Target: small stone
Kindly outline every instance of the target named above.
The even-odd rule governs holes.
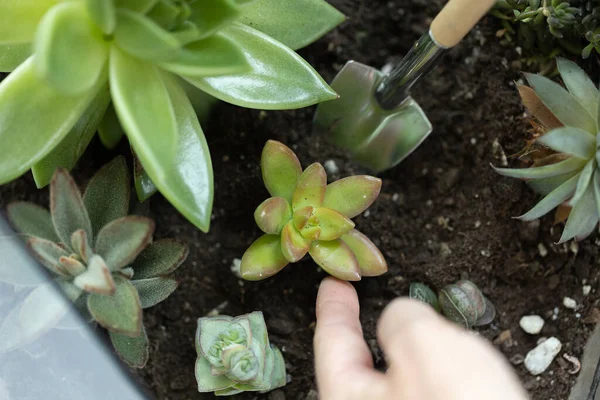
[[[268,396],[268,400],[284,400],[287,398],[282,390],[275,390],[271,392],[270,392]]]
[[[371,214],[370,210],[366,210],[363,214],[364,217],[367,218],[371,215]]]
[[[241,259],[235,258],[234,258],[230,267],[231,272],[237,277],[237,278],[242,279],[241,272],[240,273],[241,265]]]
[[[316,390],[311,389],[308,393],[306,397],[306,400],[318,400],[319,398],[319,396]]]
[[[543,243],[539,243],[538,246],[538,252],[541,257],[545,257],[548,255],[548,251],[546,247],[545,247]]]
[[[538,315],[528,315],[530,316],[525,316],[521,318],[519,324],[522,329],[527,333],[532,335],[536,335],[540,333],[543,327],[545,322],[543,318]]]
[[[506,347],[512,347],[513,343],[511,330],[510,329],[502,331],[493,341],[493,344],[498,345],[506,345]]]
[[[336,174],[339,172],[339,168],[335,162],[335,161],[331,159],[326,161],[325,160],[324,167],[328,174]]]
[[[577,308],[577,302],[573,299],[569,297],[564,297],[563,302],[564,307],[568,308],[569,309],[573,309],[573,310]]]
[[[583,294],[584,296],[588,296],[591,292],[592,287],[590,286],[592,285],[584,285],[582,288]]]
[[[452,254],[452,251],[448,244],[444,242],[443,241],[440,245],[439,253],[442,258],[446,258]]]
[[[528,353],[525,359],[524,364],[527,370],[533,375],[540,375],[548,368],[556,356],[560,353],[562,346],[561,342],[555,337],[551,337],[539,345]]]

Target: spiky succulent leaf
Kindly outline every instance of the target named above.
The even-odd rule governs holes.
[[[130,281],[117,275],[114,278],[116,289],[114,295],[110,296],[95,294],[90,294],[87,302],[88,308],[95,321],[108,330],[116,332],[133,337],[137,337],[141,331],[142,321],[142,310],[139,297],[136,289]]]
[[[48,210],[33,203],[27,202],[15,202],[8,205],[7,210],[7,217],[16,231],[25,235],[36,237],[54,242],[59,242],[60,240],[56,234],[50,213]]]
[[[87,292],[100,295],[111,296],[116,295],[116,284],[107,265],[103,259],[97,255],[93,255],[89,260],[86,271],[77,276],[73,282],[76,286]]]
[[[539,218],[566,201],[574,194],[577,186],[579,175],[577,175],[570,178],[548,194],[529,211],[525,214],[516,218],[526,221],[530,221]]]
[[[565,228],[558,243],[563,243],[574,238],[581,240],[590,234],[593,230],[598,222],[599,218],[594,192],[593,186],[589,184],[580,201],[573,207],[565,226]]]
[[[340,240],[344,242],[350,249],[353,253],[359,265],[361,277],[369,277],[378,276],[384,274],[388,269],[387,263],[383,255],[376,245],[366,236],[356,229],[354,229],[340,237]]]
[[[271,197],[258,206],[254,213],[255,220],[259,228],[264,232],[268,234],[279,234],[285,225],[292,217],[292,210],[288,201],[281,197]]]
[[[254,281],[265,279],[276,274],[289,263],[281,249],[281,238],[277,235],[264,235],[258,239],[247,249],[242,258],[240,270],[243,279]]]
[[[177,269],[185,260],[189,254],[189,250],[186,244],[177,240],[171,239],[163,239],[154,242],[144,249],[132,263],[135,279],[145,279],[168,275]]]
[[[428,286],[422,283],[411,283],[409,290],[409,297],[412,299],[418,300],[424,303],[431,305],[437,312],[441,311],[439,302],[437,296],[433,290]]]
[[[109,332],[112,343],[120,358],[126,362],[131,368],[143,368],[147,363],[149,356],[149,344],[147,334],[145,328],[142,326],[139,336],[132,337],[115,332]]]
[[[588,132],[574,127],[565,126],[551,130],[537,139],[537,142],[558,152],[573,155],[587,160],[595,154],[596,150],[596,138]]]
[[[302,173],[302,169],[299,160],[293,151],[288,147],[277,141],[269,140],[266,144],[262,152],[261,159],[261,165],[262,177],[265,185],[272,197],[282,197],[291,203],[293,194],[299,179]]]
[[[357,281],[361,280],[360,266],[352,250],[341,240],[337,239],[332,241],[316,241],[312,243],[309,252],[314,261],[324,270],[331,275],[339,279],[349,281]]]
[[[498,173],[504,176],[523,179],[539,179],[555,177],[580,170],[586,164],[586,160],[576,157],[571,157],[563,161],[552,164],[539,167],[518,169],[500,168],[493,167],[496,171]]]
[[[303,171],[299,178],[292,197],[292,209],[295,211],[309,206],[318,207],[322,205],[327,185],[327,178],[326,173],[323,167],[320,163],[313,163]]]
[[[298,230],[294,226],[293,221],[290,220],[283,229],[281,233],[281,250],[288,262],[296,262],[302,259],[307,254],[311,244],[311,240],[304,238]]]
[[[60,264],[59,260],[61,256],[68,256],[69,253],[62,247],[53,242],[36,237],[32,237],[27,240],[27,246],[37,260],[54,273],[61,276],[67,276],[66,272]]]
[[[85,0],[86,6],[89,12],[89,16],[102,31],[104,34],[109,35],[114,32],[116,25],[116,9],[114,0]]]
[[[155,222],[145,217],[135,216],[128,216],[112,221],[101,229],[97,236],[95,247],[96,253],[101,256],[109,267],[111,271],[116,271],[130,264],[148,245],[151,241],[155,226]]]
[[[593,157],[586,165],[582,170],[577,181],[576,190],[574,194],[572,199],[570,200],[569,205],[573,206],[577,204],[581,199],[586,191],[591,182],[593,174],[597,168],[596,160]]]
[[[582,69],[574,62],[561,58],[556,58],[558,70],[565,85],[569,91],[589,112],[594,117],[598,112],[600,93],[592,81]]]
[[[355,224],[347,217],[339,212],[329,208],[319,207],[314,210],[314,214],[317,218],[319,222],[319,227],[321,231],[319,236],[319,240],[327,241],[336,239],[349,232],[354,228]]]
[[[170,296],[175,291],[178,286],[177,280],[169,278],[160,277],[145,279],[131,281],[137,290],[139,295],[141,306],[143,309],[151,307],[161,302]]]
[[[378,196],[381,189],[382,182],[381,179],[369,176],[351,176],[334,182],[328,185],[326,191],[324,200],[322,206],[328,208],[335,210],[351,218],[355,217],[367,209],[375,200]]]

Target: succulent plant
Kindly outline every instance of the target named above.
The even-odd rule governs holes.
[[[442,289],[437,296],[433,290],[425,284],[419,283],[414,283],[410,285],[410,292],[409,297],[431,305],[438,312],[442,313],[450,320],[464,326],[469,329],[475,326],[481,326],[491,323],[495,317],[496,313],[494,305],[487,299],[473,282],[466,280],[461,280]]]
[[[249,314],[236,317],[222,316],[206,317],[198,319],[196,338],[197,359],[195,369],[199,392],[215,392],[216,396],[232,395],[245,391],[255,391],[266,392],[286,385],[286,374],[285,363],[281,351],[276,347],[269,343],[267,329],[262,312],[254,312]]]
[[[18,202],[10,204],[7,211],[8,218],[17,231],[21,233],[33,255],[51,272],[55,282],[88,320],[96,322],[108,330],[114,347],[122,359],[134,367],[144,367],[148,357],[148,340],[142,322],[142,309],[151,307],[164,300],[177,288],[178,282],[169,276],[187,258],[188,250],[184,243],[170,239],[152,241],[155,224],[151,219],[136,215],[127,215],[130,203],[130,180],[124,157],[118,157],[104,167],[93,177],[82,195],[68,172],[62,168],[57,170],[50,184],[50,211],[29,202]],[[34,290],[29,297],[29,303],[39,304],[44,290],[42,285],[39,290]],[[56,320],[66,312],[63,307],[47,311],[48,316],[56,314]]]
[[[599,114],[599,91],[587,75],[573,62],[558,58],[557,63],[560,74],[568,90],[556,83],[542,76],[531,74],[525,75],[531,87],[517,85],[524,105],[543,126],[543,132],[535,141],[543,158],[537,159],[532,168],[512,169],[496,168],[497,172],[505,176],[523,179],[537,192],[545,197],[538,204],[525,214],[517,218],[524,221],[534,220],[546,214],[556,207],[566,204],[572,208],[569,215],[559,243],[574,239],[580,240],[588,236],[594,229],[599,221],[600,203],[600,174],[598,167],[597,141]]]
[[[138,160],[135,178],[140,200],[147,198],[157,189],[187,218],[201,230],[208,232],[213,198],[213,172],[208,146],[191,101],[206,93],[200,102],[211,96],[242,107],[273,110],[299,108],[338,97],[314,69],[293,50],[309,44],[343,21],[344,16],[323,0],[22,0],[0,2],[0,71],[12,72],[0,85],[0,185],[16,178],[31,169],[38,188],[48,184],[56,168],[72,169],[97,131],[103,144],[114,147],[125,133]]]
[[[369,176],[353,176],[339,180],[328,185],[326,173],[322,165],[318,163],[312,164],[303,171],[299,160],[291,149],[279,142],[269,140],[263,150],[261,160],[262,177],[266,187],[272,197],[260,204],[254,214],[257,225],[265,234],[253,243],[243,255],[240,270],[243,279],[254,281],[267,278],[277,273],[288,264],[300,261],[308,252],[320,267],[330,274],[342,280],[357,281],[363,276],[377,276],[387,272],[387,263],[378,248],[363,234],[355,229],[351,219],[364,211],[376,200],[381,188],[381,179]]]

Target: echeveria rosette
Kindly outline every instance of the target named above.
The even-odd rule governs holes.
[[[208,232],[213,200],[213,173],[208,146],[191,100],[199,98],[191,92],[201,91],[238,106],[262,109],[286,109],[299,108],[338,97],[312,67],[292,50],[314,41],[341,22],[344,17],[323,0],[26,0],[20,1],[0,0],[0,71],[12,72],[0,85],[0,185],[32,169],[37,186],[42,187],[48,184],[56,168],[72,169],[97,131],[106,147],[114,147],[125,133],[139,162],[135,184],[141,201],[158,190],[187,218],[201,230]]]
[[[270,343],[264,318],[262,312],[255,312],[234,318],[227,316],[204,317],[199,319],[196,336],[197,359],[195,369],[195,373],[199,392],[214,392],[216,396],[232,395],[247,391],[255,391],[266,392],[284,386],[286,382],[286,374],[285,363],[281,351]]]
[[[320,267],[330,274],[342,280],[357,281],[363,276],[377,276],[387,272],[387,263],[378,248],[363,234],[355,229],[351,219],[366,210],[378,197],[381,187],[381,179],[369,176],[353,176],[328,184],[325,170],[321,164],[315,162],[303,171],[298,159],[291,149],[279,142],[270,140],[264,147],[261,160],[262,176],[266,187],[272,197],[263,202],[256,210],[254,215],[258,226],[265,234],[251,245],[242,258],[240,271],[243,279],[254,281],[267,278],[277,273],[288,264],[299,261],[308,253]]]
[[[599,108],[599,91],[584,71],[571,61],[559,58],[557,62],[560,75],[567,89],[541,75],[525,74],[531,87],[519,85],[519,91],[525,105],[547,130],[535,142],[556,152],[537,163],[543,166],[521,169],[496,168],[497,172],[505,176],[523,179],[537,192],[545,197],[536,206],[517,219],[528,221],[539,218],[562,204],[572,207],[559,243],[573,239],[580,240],[588,236],[598,224],[600,212],[600,180],[598,144]]]
[[[142,324],[142,309],[150,307],[166,299],[178,286],[178,281],[168,276],[180,266],[187,256],[188,250],[184,243],[172,239],[152,240],[155,224],[151,219],[136,215],[127,215],[130,203],[130,179],[124,157],[118,157],[99,171],[92,179],[82,195],[67,171],[63,169],[57,170],[50,184],[50,211],[29,202],[18,202],[10,204],[7,211],[8,217],[17,231],[21,233],[33,255],[51,272],[55,282],[89,320],[94,320],[109,331],[111,339],[119,355],[133,367],[144,367],[148,357],[148,340]],[[56,319],[68,310],[64,307],[49,311],[43,318]],[[31,292],[30,297],[34,298],[46,290],[44,284]],[[48,323],[47,328],[52,328],[52,324]]]

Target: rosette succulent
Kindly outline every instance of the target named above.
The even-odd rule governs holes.
[[[538,204],[518,219],[525,221],[537,219],[559,206],[565,204],[572,207],[559,243],[574,239],[581,240],[591,233],[599,222],[600,204],[600,173],[598,169],[598,150],[599,91],[587,75],[573,62],[563,59],[557,59],[558,70],[567,89],[541,75],[525,74],[531,87],[519,85],[519,92],[526,107],[541,124],[544,130],[535,142],[540,148],[539,152],[545,157],[538,159],[532,168],[514,169],[496,168],[497,172],[505,176],[523,179],[537,192],[544,196]]]
[[[234,318],[227,316],[204,317],[199,319],[196,336],[196,349],[198,355],[195,368],[195,372],[199,392],[214,392],[216,396],[232,395],[246,391],[255,391],[266,392],[286,385],[286,374],[285,363],[281,351],[276,347],[269,343],[267,329],[262,312],[255,312]]]
[[[461,280],[454,284],[449,285],[443,288],[437,296],[433,290],[426,285],[421,283],[415,283],[411,284],[409,297],[421,301],[430,305],[438,312],[442,313],[450,320],[470,329],[474,326],[479,326],[486,325],[492,322],[496,315],[496,311],[494,306],[489,299],[484,296],[479,289],[473,282],[466,280]]]
[[[122,359],[134,367],[144,367],[148,357],[148,340],[142,322],[142,309],[153,306],[167,298],[178,287],[178,282],[169,276],[187,258],[188,248],[184,243],[169,239],[151,241],[155,224],[151,219],[136,215],[127,216],[130,203],[130,180],[124,158],[119,157],[104,167],[93,177],[82,195],[67,171],[63,169],[57,170],[50,184],[50,211],[29,202],[16,202],[8,206],[7,215],[15,229],[21,233],[33,255],[49,270],[58,286],[88,320],[96,322],[108,330],[114,347]],[[44,296],[49,297],[48,289],[43,285],[34,289],[25,301],[19,315],[27,317],[29,313],[37,318],[28,318],[34,329],[41,324],[51,328],[68,310],[55,301],[56,308],[45,307],[42,315],[30,307],[23,310],[27,305],[43,303]]]
[[[72,169],[97,131],[104,145],[114,147],[125,133],[138,160],[135,178],[140,200],[147,198],[157,189],[187,218],[201,230],[208,232],[213,198],[213,173],[208,147],[193,106],[203,93],[242,107],[273,110],[299,108],[338,97],[316,71],[293,50],[311,43],[341,22],[344,17],[323,0],[1,0],[0,5],[0,71],[12,72],[0,85],[0,184],[6,183],[31,169],[38,187],[47,185],[57,167]]]
[[[351,219],[366,210],[378,197],[381,187],[381,179],[369,176],[353,176],[339,180],[328,185],[326,173],[322,165],[316,162],[303,170],[298,159],[291,149],[277,141],[268,141],[263,150],[261,160],[262,177],[266,187],[272,197],[260,204],[254,214],[257,225],[265,234],[253,243],[243,255],[240,270],[243,279],[254,281],[267,278],[277,273],[288,264],[300,261],[308,252],[320,267],[330,274],[342,280],[357,281],[363,276],[377,276],[387,272],[387,263],[378,248],[363,234],[355,229]]]

